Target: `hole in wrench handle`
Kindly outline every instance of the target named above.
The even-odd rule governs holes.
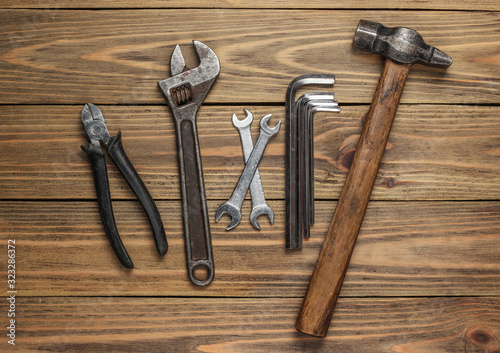
[[[202,168],[195,122],[188,120],[183,120],[178,124],[179,154],[181,182],[185,245],[186,249],[186,257],[189,277],[192,283],[201,286],[207,285],[213,280],[214,272],[209,222],[206,201],[203,179]],[[196,277],[193,270],[198,266],[202,266],[206,268],[207,272],[207,276],[202,280]]]
[[[189,264],[189,274],[191,281],[195,284],[199,286],[204,286],[209,284],[213,280],[214,276],[214,269],[213,262],[209,260],[199,260],[193,261]]]

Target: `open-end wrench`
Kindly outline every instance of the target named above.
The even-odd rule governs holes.
[[[274,213],[271,207],[268,206],[266,202],[263,189],[259,170],[257,169],[250,185],[250,191],[252,199],[252,210],[250,216],[250,223],[256,228],[260,230],[260,226],[258,222],[258,218],[260,215],[267,214],[272,225],[274,221]],[[253,144],[250,127],[253,120],[253,115],[249,110],[245,109],[246,118],[240,121],[234,113],[232,119],[233,124],[239,131],[245,162],[246,164],[254,147]]]
[[[241,219],[241,207],[246,194],[253,179],[259,163],[268,142],[279,130],[281,125],[281,121],[278,122],[275,127],[271,128],[266,124],[271,117],[271,113],[261,119],[260,124],[260,135],[247,161],[247,163],[233,192],[233,193],[228,201],[220,205],[216,213],[216,222],[220,219],[223,214],[227,213],[231,218],[231,222],[226,228],[226,230],[230,230],[240,223]]]
[[[189,278],[191,282],[199,286],[206,286],[214,279],[214,266],[212,253],[211,238],[199,146],[196,123],[196,115],[202,103],[220,72],[220,63],[215,53],[206,45],[198,41],[193,41],[200,63],[198,67],[185,71],[185,62],[179,46],[175,47],[170,60],[170,69],[172,77],[166,79],[158,83],[166,98],[174,118],[177,134],[184,230],[185,244]],[[204,278],[196,278],[195,269],[204,270]]]
[[[333,85],[335,81],[334,75],[318,74],[304,75],[295,78],[289,85],[286,94],[285,112],[286,116],[286,156],[285,160],[286,180],[286,248],[291,249],[297,249],[302,247],[302,237],[299,237],[298,229],[300,229],[299,220],[303,215],[298,214],[299,202],[296,191],[299,181],[298,155],[299,151],[297,144],[299,131],[295,97],[298,89],[304,85],[316,84],[321,85]]]

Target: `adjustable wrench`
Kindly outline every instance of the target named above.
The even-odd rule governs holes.
[[[250,185],[250,191],[252,199],[252,210],[250,216],[250,223],[256,228],[260,230],[260,226],[258,222],[258,218],[260,215],[267,214],[272,225],[274,221],[274,212],[266,203],[259,170],[257,169]],[[245,109],[244,110],[246,114],[246,118],[240,121],[234,113],[232,119],[233,124],[239,131],[245,162],[246,164],[254,147],[253,144],[250,127],[253,120],[253,115],[249,110]]]
[[[206,45],[198,41],[192,41],[201,63],[198,67],[185,71],[185,61],[178,45],[174,49],[171,57],[170,64],[171,77],[159,82],[158,84],[166,98],[175,121],[177,136],[181,186],[184,232],[188,272],[191,282],[199,286],[206,286],[214,279],[214,266],[212,252],[210,229],[206,201],[196,122],[196,115],[203,101],[219,74],[220,70],[219,60],[215,53]],[[195,269],[205,270],[205,278],[196,278]]]
[[[260,135],[247,161],[246,165],[234,190],[232,195],[228,201],[220,205],[216,213],[216,221],[218,221],[224,213],[228,213],[231,217],[231,222],[226,228],[226,230],[230,230],[240,223],[241,219],[241,207],[246,194],[253,179],[261,158],[264,152],[265,148],[271,137],[275,135],[279,130],[281,125],[281,120],[275,127],[271,128],[266,124],[271,117],[271,113],[262,118],[260,122]]]

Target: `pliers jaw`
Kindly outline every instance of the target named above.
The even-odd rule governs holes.
[[[87,103],[84,107],[81,114],[82,121],[85,128],[87,134],[92,144],[98,144],[100,140],[107,145],[110,139],[110,135],[107,129],[101,110],[97,107],[91,103]]]
[[[92,166],[100,213],[105,230],[113,249],[123,266],[127,268],[134,268],[133,263],[122,242],[117,229],[112,208],[105,156],[100,141],[104,143],[109,156],[137,197],[144,209],[151,225],[157,248],[160,255],[164,255],[168,250],[168,246],[162,221],[158,210],[152,198],[142,180],[128,158],[122,145],[120,132],[114,137],[110,137],[101,112],[94,104],[87,103],[82,111],[82,121],[90,141],[90,145],[82,148],[87,154]]]

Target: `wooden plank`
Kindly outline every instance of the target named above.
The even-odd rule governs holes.
[[[216,8],[255,9],[271,9],[275,8],[284,9],[392,9],[450,10],[500,11],[500,8],[497,1],[493,0],[469,1],[456,2],[451,0],[424,0],[418,1],[376,0],[362,0],[354,2],[345,0],[332,2],[321,0],[312,0],[305,2],[294,0],[285,1],[279,0],[272,0],[268,1],[260,0],[245,1],[213,0],[209,2],[198,0],[185,1],[175,0],[141,0],[99,1],[93,0],[89,1],[75,0],[47,0],[42,2],[34,0],[3,0],[0,8],[35,8],[50,11],[67,8],[92,8],[96,9],[103,8],[179,8],[190,9],[203,8],[212,9]]]
[[[174,45],[182,44],[190,66],[197,66],[191,40],[196,39],[207,43],[219,56],[222,67],[221,75],[206,101],[215,103],[267,102],[271,103],[284,102],[286,89],[292,79],[302,74],[313,73],[333,73],[337,75],[336,93],[341,101],[347,103],[370,103],[382,66],[382,58],[378,55],[354,50],[351,46],[354,31],[360,18],[381,22],[388,26],[404,25],[418,30],[427,42],[445,51],[454,59],[454,64],[447,70],[416,66],[412,70],[402,98],[402,103],[450,103],[485,104],[498,103],[499,82],[498,71],[498,43],[500,39],[500,13],[416,11],[297,11],[279,10],[261,11],[212,9],[168,10],[81,11],[5,10],[0,13],[0,97],[0,103],[114,103],[144,103],[164,104],[165,100],[157,86],[158,81],[168,77],[168,60]]]
[[[500,199],[500,142],[499,107],[403,105],[398,112],[372,196],[376,200],[435,200]],[[80,146],[88,144],[80,118],[81,106],[3,106],[0,110],[0,199],[95,199],[95,190],[89,163]],[[155,106],[101,106],[109,129],[112,135],[121,130],[126,151],[155,199],[180,199],[175,131],[168,108]],[[200,110],[198,122],[206,188],[208,199],[228,199],[244,167],[238,133],[231,123],[232,113],[244,117],[243,108],[238,106],[205,106]],[[341,114],[323,113],[315,115],[315,194],[317,199],[337,199],[355,149],[367,106],[343,106]],[[259,166],[267,199],[284,199],[284,185],[285,125],[280,132],[270,143]],[[112,196],[121,199],[136,199],[112,163],[109,172]],[[284,106],[246,106],[256,115],[253,130],[255,139],[258,134],[258,119],[268,113],[273,113],[272,124],[284,119]]]
[[[186,273],[180,201],[158,202],[158,207],[163,219],[169,243],[169,252],[162,259],[157,253],[146,217],[137,202],[114,202],[116,221],[124,243],[135,264],[134,270],[126,270],[120,266],[104,234],[96,202],[0,202],[0,242],[5,250],[8,238],[16,241],[16,286],[19,296],[175,296],[303,297],[335,207],[335,202],[316,202],[316,223],[312,228],[312,237],[304,241],[304,248],[299,251],[285,251],[284,202],[272,200],[268,202],[277,214],[275,224],[271,225],[264,217],[260,220],[262,231],[256,231],[249,223],[250,201],[244,203],[242,223],[232,232],[223,230],[230,220],[225,215],[217,224],[212,220],[220,201],[212,201],[208,203],[212,234],[216,274],[214,282],[205,289],[190,284]],[[500,202],[391,202],[370,202],[341,293],[342,297],[400,296],[452,296],[499,295],[500,281]],[[0,268],[6,278],[7,250],[0,252]]]
[[[445,353],[496,352],[500,341],[500,300],[496,298],[400,298],[340,299],[328,336],[321,340],[296,332],[293,325],[300,303],[298,299],[281,298],[239,299],[226,298],[212,299],[158,298],[35,298],[18,297],[16,302],[17,320],[15,347],[10,347],[5,336],[0,345],[4,351],[14,348],[20,352],[95,352],[99,351],[116,352],[255,352],[386,352]],[[0,305],[4,313],[8,310],[8,305],[4,299]],[[2,327],[6,327],[7,315],[1,317]]]

